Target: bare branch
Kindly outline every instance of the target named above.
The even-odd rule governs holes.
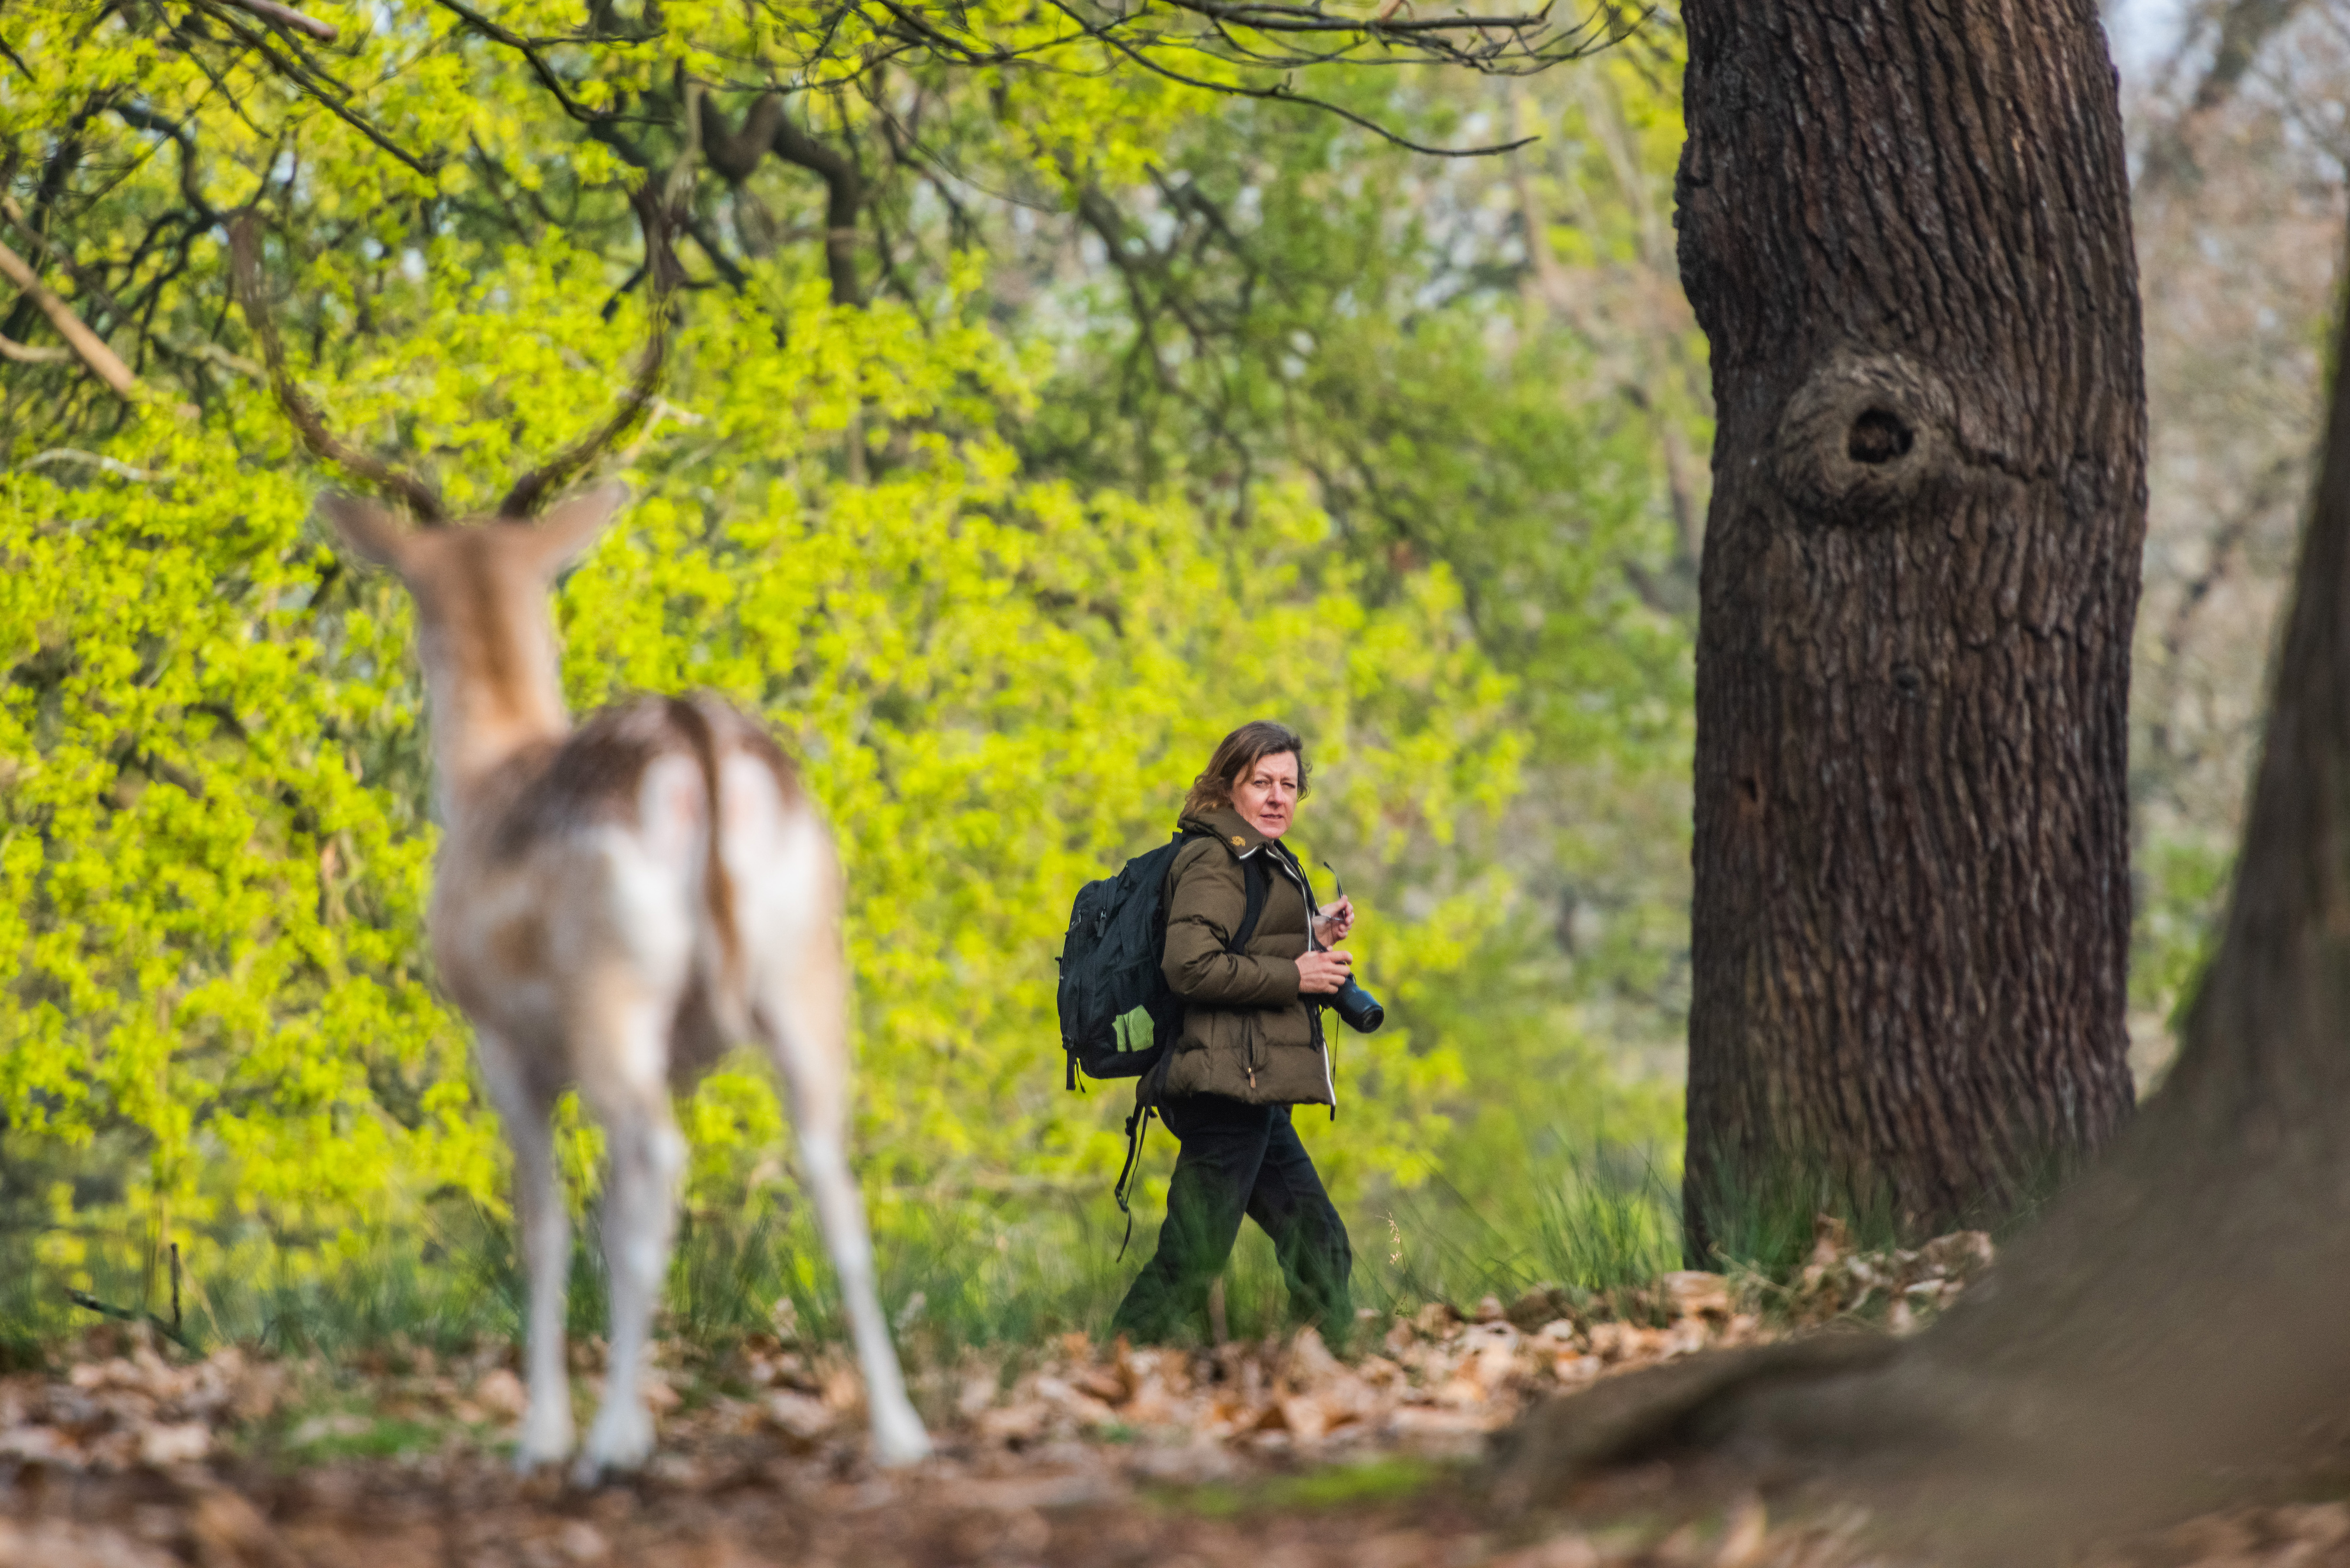
[[[140,483],[151,483],[161,477],[155,472],[129,464],[112,457],[71,448],[53,448],[39,452],[21,464],[21,470],[29,471],[62,462],[94,467],[115,476]]]
[[[1513,16],[1451,16],[1424,18],[1381,16],[1365,19],[1331,16],[1316,6],[1268,4],[1221,4],[1216,0],[1170,0],[1178,8],[1257,31],[1292,33],[1333,32],[1372,37],[1432,33],[1503,31],[1519,35],[1542,32],[1551,26],[1548,5],[1538,12]]]
[[[2250,69],[2262,45],[2300,10],[2304,0],[2229,0],[2220,18],[2219,36],[2213,60],[2193,96],[2192,109],[2201,111],[2218,108],[2226,101]]]
[[[2228,105],[2270,38],[2293,20],[2305,0],[2212,0],[2194,16],[2179,47],[2182,55],[2199,45],[2216,21],[2217,35],[2213,57],[2186,108],[2156,132],[2148,146],[2141,184],[2150,190],[2176,183],[2191,184],[2199,177],[2196,147],[2208,123]]]
[[[247,358],[234,353],[215,343],[205,341],[185,344],[157,332],[151,335],[151,339],[167,351],[183,358],[205,361],[248,379],[266,382],[269,378],[265,368]]]
[[[600,126],[615,118],[610,112],[589,108],[573,96],[538,51],[541,45],[549,40],[533,39],[515,33],[458,0],[436,0],[439,5],[453,14],[482,36],[520,54],[540,82],[556,100],[568,118],[585,125]]]
[[[0,335],[0,357],[17,363],[33,364],[50,364],[68,361],[76,358],[71,348],[63,347],[34,347]]]
[[[0,244],[0,272],[42,311],[78,358],[120,397],[135,401],[141,385],[127,366],[100,337],[85,324],[64,301],[45,286],[26,261],[4,244]]]
[[[858,306],[864,302],[857,274],[855,255],[858,220],[863,199],[862,181],[855,163],[848,156],[796,127],[786,115],[776,119],[772,142],[775,151],[785,161],[820,175],[827,188],[825,246],[832,304]]]
[[[1331,112],[1404,149],[1437,157],[1463,158],[1505,153],[1537,139],[1530,136],[1494,145],[1462,149],[1441,148],[1414,141],[1337,104],[1289,91],[1285,85],[1263,88],[1204,80],[1179,72],[1154,60],[1149,54],[1104,31],[1097,36],[1140,67],[1180,84],[1232,96],[1294,103]],[[1051,0],[1055,6],[1066,12],[1070,9],[1066,0]]]
[[[440,153],[420,158],[400,146],[390,136],[348,106],[350,91],[302,59],[281,52],[268,33],[255,33],[223,17],[222,24],[239,43],[255,51],[282,77],[303,89],[307,96],[428,182],[434,180],[444,159]]]
[[[1334,14],[1322,4],[1288,4],[1279,0],[1144,0],[1131,9],[1105,12],[1058,5],[1079,36],[1127,51],[1173,49],[1274,68],[1299,68],[1333,62],[1368,64],[1453,64],[1485,72],[1529,72],[1595,52],[1630,36],[1653,8],[1622,0],[1592,0],[1580,20],[1564,26],[1553,21],[1552,5],[1520,15],[1399,16],[1395,0],[1367,16]],[[966,65],[999,64],[1046,56],[1071,41],[1066,36],[1009,46],[975,35],[959,16],[929,14],[913,0],[877,0],[897,26],[879,30],[917,45],[942,59]],[[1235,36],[1234,28],[1273,38],[1327,38],[1328,46],[1271,50]],[[1166,27],[1170,16],[1203,23],[1207,30],[1190,36]],[[1201,82],[1197,85],[1241,96],[1266,96],[1229,83]]]
[[[421,481],[343,444],[327,430],[321,411],[296,387],[286,368],[283,348],[264,296],[259,273],[258,244],[251,214],[240,214],[229,226],[232,280],[247,321],[261,343],[272,389],[310,452],[395,495],[421,523],[432,524],[445,520],[445,506],[437,493]]]
[[[338,37],[336,26],[272,0],[220,0],[224,4],[230,5],[268,21],[304,32],[322,41],[332,42]]]
[[[780,93],[763,93],[747,110],[740,130],[729,130],[723,109],[706,95],[700,99],[702,143],[709,164],[731,184],[739,185],[754,172],[774,138],[784,113],[784,100]]]
[[[100,280],[76,264],[70,250],[41,234],[13,198],[0,194],[0,215],[17,227],[37,250],[66,269],[97,309],[120,322],[138,326],[147,342],[182,360],[204,360],[255,379],[265,379],[261,367],[209,341],[184,342],[151,324],[140,324],[135,315],[107,291]],[[54,362],[72,352],[0,341],[0,357],[26,363]],[[181,404],[177,410],[183,414],[193,411],[191,405]]]

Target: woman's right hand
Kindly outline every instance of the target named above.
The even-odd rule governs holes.
[[[1310,950],[1295,960],[1300,974],[1299,991],[1303,994],[1334,994],[1343,988],[1351,975],[1351,954],[1341,950]]]

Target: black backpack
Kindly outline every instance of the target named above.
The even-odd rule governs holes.
[[[1116,877],[1087,883],[1074,902],[1060,963],[1057,1000],[1068,1090],[1079,1089],[1078,1072],[1098,1080],[1140,1076],[1156,1065],[1181,1028],[1185,1005],[1165,982],[1162,968],[1167,920],[1164,892],[1173,862],[1187,840],[1215,836],[1194,830],[1174,834],[1169,843],[1129,860]],[[1226,950],[1240,952],[1253,937],[1270,887],[1256,856],[1243,859],[1245,898],[1243,919]]]
[[[1140,1077],[1156,1066],[1180,1029],[1186,1006],[1165,981],[1162,966],[1166,930],[1165,888],[1173,862],[1188,839],[1216,836],[1198,830],[1180,831],[1167,844],[1128,861],[1117,877],[1086,884],[1075,901],[1062,954],[1057,1000],[1066,1060],[1066,1089],[1078,1090],[1078,1071],[1097,1079]],[[1133,1231],[1128,1192],[1153,1107],[1139,1103],[1124,1126],[1128,1148],[1113,1192],[1128,1224],[1119,1252],[1121,1260]],[[1241,952],[1254,933],[1270,886],[1261,856],[1243,857],[1244,912],[1241,924],[1225,950]]]

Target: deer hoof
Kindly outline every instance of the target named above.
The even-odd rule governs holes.
[[[875,1463],[883,1468],[902,1468],[917,1464],[932,1455],[932,1447],[920,1420],[908,1408],[876,1417],[873,1427],[872,1451]]]
[[[548,1467],[558,1466],[570,1455],[573,1446],[573,1433],[568,1419],[538,1419],[535,1411],[525,1420],[515,1451],[514,1462],[517,1473],[526,1476]]]
[[[610,1475],[639,1470],[653,1452],[655,1433],[650,1414],[640,1406],[607,1406],[590,1430],[572,1474],[574,1484],[586,1488]]]

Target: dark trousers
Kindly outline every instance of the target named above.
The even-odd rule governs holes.
[[[1180,1144],[1156,1253],[1137,1278],[1113,1320],[1112,1331],[1141,1343],[1163,1343],[1200,1325],[1211,1283],[1225,1266],[1245,1213],[1271,1236],[1288,1286],[1292,1317],[1316,1325],[1334,1348],[1343,1345],[1354,1324],[1350,1297],[1351,1248],[1346,1231],[1293,1125],[1289,1106],[1249,1105],[1225,1096],[1201,1094],[1172,1098],[1159,1113]]]

